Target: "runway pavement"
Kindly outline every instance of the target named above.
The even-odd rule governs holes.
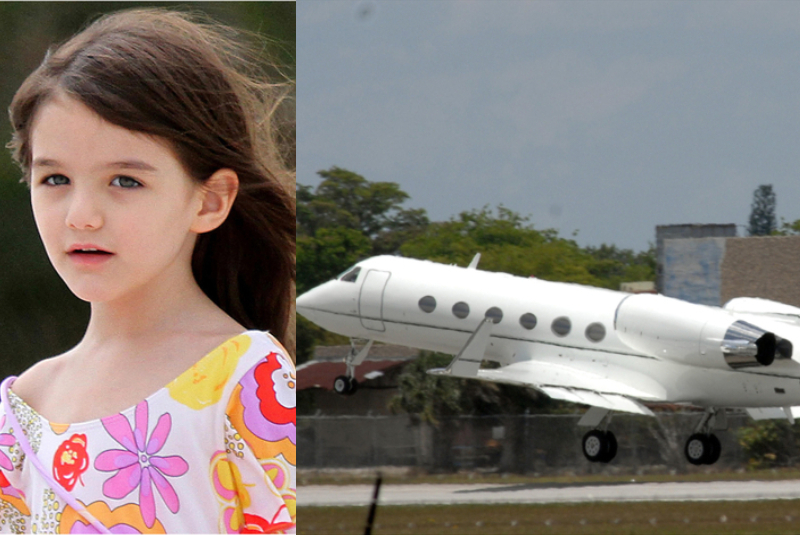
[[[693,483],[689,482],[673,483],[631,483],[596,485],[549,485],[527,484],[508,485],[494,484],[457,484],[382,485],[379,502],[384,505],[499,503],[575,503],[599,501],[627,502],[638,501],[736,501],[782,499],[800,499],[800,480],[780,481],[728,481]],[[300,486],[298,501],[301,506],[359,506],[369,504],[374,487],[367,485],[331,486]]]

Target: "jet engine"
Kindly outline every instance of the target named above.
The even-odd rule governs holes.
[[[615,316],[615,328],[619,337],[625,344],[638,351],[658,357],[696,366],[738,369],[748,367],[769,366],[777,359],[790,359],[792,354],[792,343],[748,322],[739,320],[725,310],[691,303],[659,295],[639,294],[626,297],[618,305]]]

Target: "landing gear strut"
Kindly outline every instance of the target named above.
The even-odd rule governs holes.
[[[333,388],[336,393],[342,395],[352,395],[358,390],[358,383],[355,377],[355,368],[364,361],[374,341],[370,339],[360,350],[356,346],[356,341],[352,338],[350,341],[351,348],[349,353],[344,360],[346,367],[346,375],[337,376],[333,384]]]
[[[721,445],[719,439],[711,432],[715,429],[725,429],[727,426],[724,410],[719,412],[713,408],[708,408],[697,426],[694,433],[689,437],[685,445],[684,452],[687,460],[693,465],[714,464],[719,460],[721,453]]]

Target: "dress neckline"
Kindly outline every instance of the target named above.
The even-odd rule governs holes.
[[[169,393],[169,386],[189,373],[199,364],[214,356],[217,350],[239,337],[256,333],[265,334],[261,331],[251,330],[246,330],[227,339],[209,351],[192,365],[166,384],[133,405],[115,413],[98,418],[72,423],[60,423],[52,422],[38,412],[13,391],[13,380],[9,386],[8,391],[9,401],[13,409],[20,405],[56,433],[60,433],[67,429],[84,428],[90,428],[100,426],[105,419],[118,415],[131,416],[142,402],[152,403],[161,397]]]

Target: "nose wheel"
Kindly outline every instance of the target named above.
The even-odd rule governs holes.
[[[358,387],[358,383],[355,378],[342,375],[337,377],[334,381],[333,388],[336,393],[342,395],[353,395],[357,391]]]
[[[583,436],[582,447],[584,455],[590,462],[597,462],[608,463],[616,456],[617,450],[617,442],[614,434],[610,431],[603,431],[595,429],[588,432]]]

